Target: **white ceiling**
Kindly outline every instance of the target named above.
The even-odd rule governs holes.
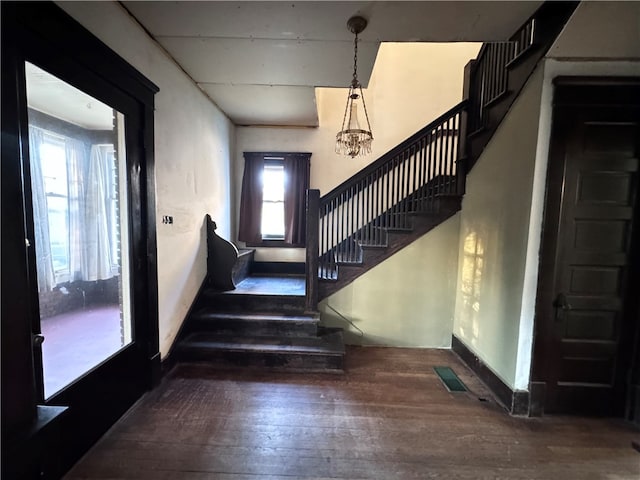
[[[351,79],[353,60],[353,35],[346,27],[347,19],[356,14],[366,17],[370,24],[360,36],[358,63],[359,80],[367,86],[380,42],[471,42],[505,40],[536,10],[542,1],[485,2],[481,1],[408,2],[393,1],[365,2],[333,2],[317,1],[285,2],[275,1],[249,2],[199,1],[193,2],[143,1],[124,1],[123,5],[193,79],[212,100],[238,125],[280,125],[317,126],[318,120],[314,87],[347,87]]]
[[[27,98],[28,107],[76,125],[86,129],[111,130],[114,126],[114,110],[109,106],[34,65],[25,61],[25,67]]]

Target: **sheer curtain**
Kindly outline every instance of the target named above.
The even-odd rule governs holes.
[[[47,141],[48,131],[35,126],[29,125],[30,161],[36,253],[36,262],[38,290],[42,292],[51,290],[59,283],[65,281],[87,281],[106,280],[118,273],[113,268],[114,261],[113,256],[117,227],[112,220],[113,200],[113,164],[112,145],[89,145],[77,139],[53,134],[58,139],[63,139],[64,144],[67,184],[67,195],[68,207],[66,221],[66,227],[68,243],[68,271],[60,271],[56,279],[51,246],[50,221],[46,189],[42,163],[46,161],[42,154],[41,148]]]
[[[69,211],[69,226],[68,230],[69,242],[69,268],[71,281],[82,280],[85,260],[83,248],[85,219],[83,214],[85,193],[85,179],[87,167],[87,148],[83,142],[73,139],[65,139],[65,150],[67,170]]]
[[[107,279],[113,277],[112,268],[113,262],[111,257],[112,247],[112,237],[109,227],[109,205],[111,198],[108,188],[110,184],[109,176],[113,170],[110,162],[114,159],[108,154],[107,145],[92,145],[86,179],[85,201],[82,218],[85,222],[81,229],[84,234],[83,248],[82,279],[90,281]]]
[[[36,251],[36,264],[38,291],[50,291],[55,287],[56,283],[50,242],[48,210],[44,179],[41,166],[41,147],[44,143],[44,133],[40,128],[29,126],[29,145],[32,197],[34,228],[34,239]]]

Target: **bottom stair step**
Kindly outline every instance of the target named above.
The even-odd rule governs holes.
[[[202,361],[217,365],[259,367],[294,371],[342,372],[343,368],[345,350],[340,329],[324,329],[320,336],[300,337],[264,337],[223,336],[208,332],[196,332],[185,337],[177,346],[177,354],[181,361]]]

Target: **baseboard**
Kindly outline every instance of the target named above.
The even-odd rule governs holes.
[[[515,415],[529,415],[529,409],[530,399],[529,392],[525,391],[513,390],[507,385],[488,367],[460,340],[454,335],[452,335],[452,349],[461,359],[480,379],[493,393],[497,399],[510,414]]]
[[[182,338],[184,330],[189,318],[197,304],[203,291],[206,287],[208,283],[208,277],[205,276],[187,312],[179,329],[167,354],[160,362],[160,378],[165,376],[177,363],[177,359],[174,353],[175,347],[180,339]]]
[[[251,273],[259,275],[305,275],[305,262],[264,262],[254,261],[251,266]]]

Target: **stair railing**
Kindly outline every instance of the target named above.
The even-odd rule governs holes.
[[[469,134],[485,127],[488,120],[488,108],[508,92],[508,66],[526,53],[535,44],[536,20],[532,17],[506,42],[484,43],[477,57],[473,63],[471,73],[472,93],[469,104]]]
[[[442,195],[464,195],[466,170],[471,168],[524,85],[541,57],[551,45],[579,2],[545,2],[508,41],[484,44],[476,60],[469,63],[465,69],[465,100],[321,198],[316,190],[308,204],[307,241],[307,304],[309,308],[317,307],[318,279],[337,279],[340,265],[358,264],[362,258],[363,246],[386,246],[387,231],[409,229],[411,214],[434,211]],[[474,141],[479,144],[478,148],[470,142],[475,132],[484,132],[484,137]],[[312,264],[308,263],[310,256],[318,259]],[[506,96],[511,98],[504,103],[498,101]]]
[[[462,102],[453,108],[320,199],[318,224],[319,276],[326,279],[337,278],[339,264],[358,264],[362,257],[362,246],[384,246],[387,240],[386,230],[403,230],[411,228],[410,215],[414,213],[434,211],[436,198],[441,195],[461,195],[456,162],[458,158],[461,115],[466,106],[466,102]]]

